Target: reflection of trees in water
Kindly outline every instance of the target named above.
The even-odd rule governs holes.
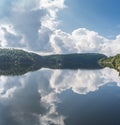
[[[100,63],[98,63],[101,58],[105,58],[106,56],[102,54],[92,53],[86,53],[82,54],[63,54],[55,55],[45,56],[44,58],[45,62],[44,67],[48,68],[57,69],[99,69],[103,67],[98,64]]]
[[[43,56],[41,56],[37,54],[16,49],[0,49],[0,74],[3,75],[20,75],[30,71],[32,71],[40,69],[41,67],[55,69],[98,69],[102,68],[98,63],[101,58],[105,58],[106,56],[102,54],[93,53],[79,54],[67,54]]]
[[[0,74],[3,75],[20,75],[30,71],[36,70],[40,68],[40,66],[35,64],[38,64],[36,63],[40,61],[41,57],[42,56],[36,55],[38,54],[26,52],[22,50],[12,49],[0,49]]]
[[[120,76],[120,54],[116,54],[118,55],[111,57],[107,57],[100,60],[99,63],[101,66],[106,67],[112,68],[118,71]]]
[[[9,68],[9,71],[12,66],[13,62],[12,58],[8,57],[10,56],[4,55],[0,55],[0,69],[3,70],[8,70]]]

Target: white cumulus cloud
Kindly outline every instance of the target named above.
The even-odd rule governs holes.
[[[64,0],[5,0],[1,0],[0,3],[0,47],[13,47],[24,48],[28,50],[35,51],[43,53],[76,53],[95,52],[102,53],[108,55],[114,55],[120,52],[120,35],[116,36],[116,38],[112,40],[104,37],[100,35],[96,32],[85,28],[80,28],[76,29],[70,33],[65,32],[57,28],[58,23],[59,25],[59,20],[57,20],[57,12],[61,9],[65,7]],[[102,70],[92,71],[86,71],[80,70],[72,71],[66,70],[62,71],[58,70],[53,71],[49,70],[42,70],[34,74],[28,74],[24,76],[20,77],[13,77],[15,78],[1,76],[0,79],[1,82],[0,87],[0,106],[2,110],[0,110],[0,124],[8,125],[8,123],[14,125],[20,124],[22,125],[29,124],[43,125],[44,123],[49,124],[59,124],[64,125],[64,116],[58,113],[55,104],[60,101],[56,95],[70,88],[74,93],[85,94],[96,91],[102,86],[111,82],[117,82],[117,85],[120,86],[120,80],[117,71],[107,68],[106,68]],[[31,102],[31,97],[33,97],[35,103]],[[33,121],[27,123],[31,118]],[[9,118],[9,121],[7,122],[6,118]],[[17,117],[16,121],[13,120]],[[30,107],[27,107],[30,103]]]
[[[102,53],[108,55],[114,55],[120,52],[120,47],[119,40],[120,42],[120,38],[119,34],[115,39],[109,39],[104,37],[100,35],[96,32],[88,29],[83,28],[79,28],[74,30],[70,33],[67,33],[57,28],[57,25],[59,25],[60,20],[57,20],[57,14],[59,10],[65,7],[64,0],[25,0],[27,1],[22,0],[12,1],[6,0],[2,3],[3,0],[0,3],[1,8],[0,19],[0,34],[1,32],[0,39],[0,46],[3,47],[14,47],[25,48],[29,50],[35,51],[43,53],[65,53],[96,52]]]

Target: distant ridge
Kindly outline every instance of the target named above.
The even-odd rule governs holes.
[[[25,72],[33,71],[37,70],[41,68],[61,69],[73,69],[71,70],[80,69],[100,69],[104,67],[104,66],[98,63],[101,61],[98,61],[108,57],[103,54],[95,53],[83,53],[65,54],[59,54],[46,56],[42,56],[38,54],[32,52],[28,52],[24,50],[20,49],[14,49],[0,48],[0,75],[21,75],[27,73]]]

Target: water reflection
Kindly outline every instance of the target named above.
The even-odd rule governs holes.
[[[12,76],[1,76],[0,79],[1,83],[0,84],[0,125],[6,125],[10,124],[15,125],[71,125],[79,124],[88,125],[90,124],[95,125],[104,124],[115,125],[113,124],[119,125],[120,105],[119,107],[120,101],[120,87],[119,89],[120,83],[120,79],[117,71],[107,68],[103,68],[105,69],[97,70],[58,70],[42,69],[38,71],[34,72],[30,72],[24,75],[11,77]]]
[[[5,49],[1,49],[0,52],[0,75],[21,75],[31,71],[34,71],[42,68],[59,69],[70,69],[74,70],[79,69],[91,69],[91,70],[95,69],[99,69],[104,68],[99,64],[99,60],[105,58],[106,56],[102,54],[93,53],[75,54],[66,54],[57,55],[41,56],[35,53],[26,52],[22,50],[12,49],[14,50]]]

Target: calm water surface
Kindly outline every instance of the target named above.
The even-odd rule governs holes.
[[[99,70],[58,70],[42,69],[34,72],[30,72],[20,76],[1,76],[0,79],[0,125],[120,125],[120,80],[119,73],[112,69],[106,68]]]

